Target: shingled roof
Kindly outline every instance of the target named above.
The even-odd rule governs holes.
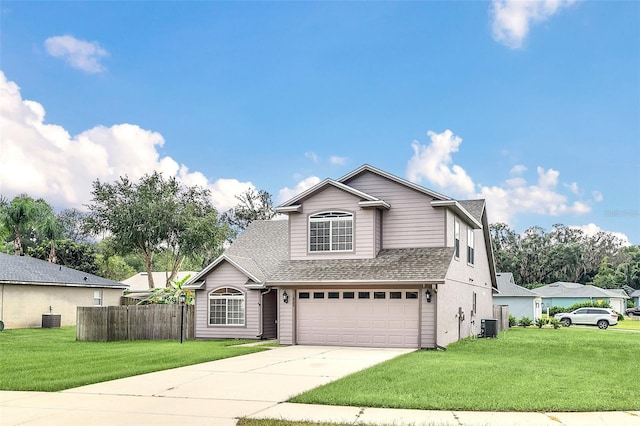
[[[241,270],[252,280],[259,284],[311,283],[328,282],[377,282],[381,283],[392,282],[438,282],[444,279],[455,250],[451,247],[390,249],[381,250],[376,258],[364,259],[342,259],[288,260],[288,221],[254,221],[222,255],[189,282],[189,288],[200,288],[202,278],[217,265],[224,261],[228,261]]]
[[[578,297],[587,298],[591,297],[596,298],[629,298],[626,293],[622,294],[591,285],[584,285],[579,283],[559,282],[554,282],[554,283],[535,288],[535,292],[546,298],[562,298],[560,297],[571,298]]]
[[[519,285],[515,284],[512,273],[496,273],[497,281],[497,285],[499,293],[495,294],[494,293],[494,297],[541,297],[538,294]]]
[[[377,257],[365,259],[300,260],[294,260],[281,263],[280,268],[271,276],[270,283],[289,283],[348,282],[412,282],[419,281],[436,282],[443,281],[453,256],[454,251],[452,247],[432,248],[385,249],[380,251]]]
[[[0,283],[5,284],[55,285],[62,286],[116,288],[127,289],[129,286],[122,283],[110,280],[91,274],[76,270],[63,266],[27,256],[17,256],[0,253]]]

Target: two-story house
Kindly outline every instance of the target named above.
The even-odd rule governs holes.
[[[466,337],[479,334],[481,319],[492,318],[492,291],[497,286],[484,200],[458,201],[365,164],[339,179],[327,179],[276,208],[278,212],[288,216],[288,220],[254,221],[225,252],[190,281],[187,286],[196,290],[196,338],[277,338],[281,344],[335,345],[387,347],[437,348]]]

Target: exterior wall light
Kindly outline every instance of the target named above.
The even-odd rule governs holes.
[[[426,299],[427,303],[431,303],[431,298],[432,294],[430,289],[427,289],[425,292]]]
[[[286,290],[283,293],[282,298],[283,296],[283,301],[286,305],[287,304],[289,300],[289,296]]]

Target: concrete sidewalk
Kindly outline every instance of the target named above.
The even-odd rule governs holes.
[[[237,418],[256,414],[302,392],[411,351],[404,349],[351,348],[333,347],[289,346],[247,355],[100,383],[52,393],[34,392],[0,392],[0,425],[7,425],[235,425]]]
[[[233,426],[240,417],[343,422],[351,424],[432,425],[478,426],[495,425],[603,426],[607,425],[640,426],[640,412],[582,413],[496,413],[406,410],[308,405],[283,403],[292,396],[405,353],[412,350],[394,349],[288,346],[253,354],[111,381],[52,393],[34,392],[0,392],[0,425],[210,425]]]

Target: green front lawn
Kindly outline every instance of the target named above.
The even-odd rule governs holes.
[[[640,357],[640,333],[598,329],[594,327],[582,328],[539,329],[513,328],[499,334],[499,339],[469,339],[449,345],[446,351],[418,351],[405,355],[294,397],[290,402],[336,405],[441,410],[502,411],[599,411],[640,409],[640,389],[637,385],[637,370]]]
[[[0,390],[56,391],[140,374],[257,352],[266,349],[259,347],[244,347],[232,346],[245,342],[241,341],[185,341],[182,345],[177,341],[80,342],[75,340],[75,327],[65,327],[57,329],[29,329],[7,330],[0,332]]]

